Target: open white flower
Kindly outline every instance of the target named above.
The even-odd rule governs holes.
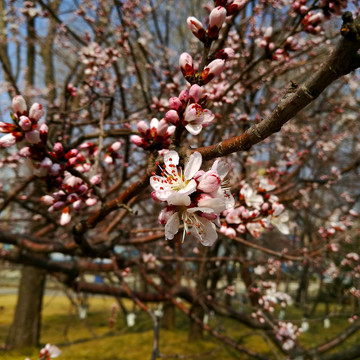
[[[229,170],[228,166],[216,161],[213,166],[208,172],[200,171],[202,160],[201,154],[196,152],[191,155],[187,164],[186,164],[183,172],[181,167],[178,167],[179,161],[179,155],[174,151],[169,151],[164,158],[164,164],[163,171],[161,176],[152,176],[150,182],[151,185],[154,190],[153,196],[155,199],[167,202],[168,206],[159,214],[159,222],[165,225],[165,237],[171,241],[178,232],[181,224],[184,224],[183,240],[186,235],[194,235],[204,246],[211,246],[217,238],[216,224],[220,226],[219,219],[219,214],[226,209],[230,208],[234,204],[234,200],[228,189],[224,188],[223,184],[223,180]]]
[[[164,168],[162,176],[152,176],[150,180],[150,184],[155,191],[155,197],[162,201],[167,201],[169,205],[182,206],[189,206],[191,202],[189,195],[196,191],[196,181],[192,178],[201,167],[202,159],[201,154],[197,152],[193,153],[185,167],[183,173],[181,167],[177,167],[179,163],[179,155],[174,151],[169,151],[164,157]]]

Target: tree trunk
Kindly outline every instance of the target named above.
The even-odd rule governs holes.
[[[41,318],[42,300],[46,276],[46,271],[30,266],[23,266],[21,273],[21,277],[16,308],[13,322],[10,329],[6,342],[6,348],[17,349],[38,346],[40,338]]]

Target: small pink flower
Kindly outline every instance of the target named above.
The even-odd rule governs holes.
[[[185,111],[184,121],[185,127],[192,135],[197,135],[201,132],[202,128],[206,126],[215,119],[215,115],[211,111],[207,109],[203,109],[199,104],[195,103],[188,106]]]

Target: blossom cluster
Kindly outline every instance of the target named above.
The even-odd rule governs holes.
[[[164,155],[164,167],[163,165],[161,176],[153,175],[150,180],[150,184],[154,190],[152,194],[153,199],[157,201],[166,202],[166,207],[160,212],[158,220],[161,224],[165,225],[165,235],[167,239],[173,239],[178,232],[182,222],[184,227],[183,236],[183,241],[186,234],[191,234],[199,240],[204,246],[211,246],[217,238],[216,228],[215,224],[219,225],[219,214],[224,210],[233,206],[234,201],[232,196],[228,190],[224,186],[224,179],[227,174],[229,169],[227,165],[216,160],[210,170],[206,171],[200,170],[202,162],[202,157],[200,153],[196,152],[191,155],[183,170],[179,165],[180,159],[178,153],[174,151],[170,151]]]
[[[91,142],[82,143],[78,148],[65,149],[61,142],[56,142],[50,150],[47,143],[48,131],[47,126],[42,118],[45,112],[41,104],[35,103],[27,111],[27,106],[23,97],[19,95],[13,98],[13,112],[11,116],[13,123],[0,122],[0,132],[5,133],[0,139],[0,147],[10,147],[22,141],[23,145],[19,150],[17,156],[31,160],[29,164],[34,175],[45,181],[50,194],[41,197],[41,202],[48,206],[48,212],[61,211],[60,225],[66,225],[71,221],[70,207],[77,212],[87,206],[94,206],[99,201],[93,188],[101,182],[101,176],[97,174],[90,176],[88,180],[83,174],[88,173],[94,173],[93,165],[94,157],[98,155],[98,148]],[[115,141],[105,152],[105,163],[110,164],[120,157],[118,153],[121,147],[121,142]],[[56,188],[53,193],[49,190]]]
[[[175,130],[175,126],[168,126],[167,121],[164,119],[159,120],[155,118],[153,118],[150,123],[150,127],[145,121],[139,121],[137,124],[137,128],[139,132],[139,135],[131,135],[131,141],[137,146],[149,151],[153,150],[157,150],[168,149],[171,142],[170,139]]]
[[[275,185],[271,181],[266,178],[261,178],[257,189],[255,191],[248,183],[243,183],[239,196],[239,201],[238,205],[232,209],[228,209],[223,212],[225,220],[222,224],[220,231],[225,235],[231,238],[235,237],[238,232],[240,234],[249,233],[257,239],[266,229],[271,229],[275,227],[284,234],[289,234],[289,229],[288,225],[289,217],[283,205],[279,203],[279,198],[273,195],[267,193],[275,189]]]
[[[11,113],[11,117],[14,123],[13,124],[2,122],[0,122],[0,132],[8,134],[0,138],[0,147],[9,147],[25,139],[29,144],[34,145],[41,143],[46,143],[48,130],[47,125],[43,122],[39,122],[45,113],[40,103],[34,103],[28,113],[26,102],[22,96],[19,95],[14,97],[12,102],[14,113]]]

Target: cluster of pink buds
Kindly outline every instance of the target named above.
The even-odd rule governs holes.
[[[262,289],[264,294],[260,297],[258,301],[260,306],[266,311],[271,313],[275,311],[274,305],[279,304],[283,308],[292,303],[291,297],[286,293],[276,290],[276,283],[270,281],[268,282],[262,282]]]
[[[288,350],[292,349],[295,345],[296,339],[300,334],[300,329],[295,325],[290,322],[278,322],[278,324],[275,328],[275,335],[281,342],[284,350]]]
[[[270,25],[270,27],[266,28],[262,39],[259,38],[255,40],[256,43],[259,47],[271,50],[273,50],[275,46],[271,39],[273,33],[273,29]]]
[[[193,60],[190,54],[186,53],[183,53],[180,55],[179,62],[180,69],[185,79],[191,83],[199,83],[200,86],[206,84],[219,75],[223,72],[225,68],[225,64],[226,60],[230,59],[234,56],[234,52],[231,48],[227,48],[217,52],[215,55],[216,59],[210,62],[203,70],[200,75],[200,76],[195,72]]]
[[[110,146],[108,148],[105,154],[104,160],[108,165],[113,164],[116,162],[116,159],[120,159],[122,157],[118,152],[120,149],[122,145],[120,141],[116,141]]]
[[[273,60],[289,60],[289,53],[292,52],[296,51],[300,49],[298,42],[293,36],[289,36],[285,41],[285,42],[282,48],[276,49],[275,52],[273,56]]]
[[[175,126],[168,126],[167,121],[164,119],[160,120],[153,118],[150,123],[150,128],[145,121],[141,121],[137,123],[137,128],[140,134],[131,136],[131,140],[135,145],[140,147],[146,150],[157,150],[168,149],[171,141],[170,138],[175,130]]]
[[[0,132],[8,134],[0,137],[0,147],[9,147],[23,140],[32,145],[45,144],[47,140],[48,130],[46,123],[39,123],[39,121],[44,114],[44,111],[41,104],[35,103],[31,106],[29,113],[28,114],[26,102],[22,96],[19,95],[14,97],[12,102],[14,113],[10,114],[14,124],[0,122]]]
[[[303,15],[307,13],[308,11],[308,7],[306,5],[307,0],[295,0],[292,6],[292,9],[297,13],[301,15]]]
[[[302,21],[303,26],[305,31],[312,34],[319,34],[323,29],[321,25],[325,18],[323,13],[321,12],[317,12],[309,11],[305,16]]]
[[[269,180],[265,178],[261,178],[256,192],[249,184],[244,183],[240,191],[238,207],[226,210],[222,213],[225,219],[220,230],[223,234],[231,238],[235,237],[237,233],[243,234],[247,232],[256,238],[260,236],[266,229],[270,230],[275,227],[284,234],[289,234],[289,229],[288,225],[289,217],[283,205],[279,203],[279,199],[275,196],[267,193],[275,188],[275,185]]]
[[[182,125],[193,135],[198,135],[204,127],[208,126],[214,119],[215,115],[209,110],[203,108],[207,98],[206,94],[203,94],[201,87],[195,84],[191,86],[189,90],[183,90],[178,97],[169,98],[169,104],[170,110],[165,114],[165,119],[176,126]]]
[[[210,12],[209,19],[209,24],[207,30],[205,30],[203,24],[197,18],[193,17],[188,17],[187,22],[188,28],[190,29],[194,36],[204,43],[207,44],[218,37],[220,31],[225,21],[226,17],[234,14],[241,10],[246,4],[247,0],[235,0],[228,3],[227,1],[215,0],[215,8]]]
[[[93,193],[93,189],[88,186],[82,179],[73,175],[66,171],[65,171],[63,180],[61,178],[60,190],[48,195],[42,196],[40,200],[45,204],[49,206],[48,211],[51,212],[61,210],[60,225],[65,226],[71,221],[70,206],[76,211],[82,210],[85,206],[91,207],[97,203],[97,199]],[[91,184],[94,185],[101,183],[101,178],[97,175],[90,179]]]
[[[207,172],[200,170],[202,162],[202,158],[201,154],[196,152],[191,155],[188,162],[183,169],[178,165],[180,160],[178,154],[174,151],[169,151],[165,156],[161,176],[152,175],[150,182],[153,190],[152,196],[155,201],[162,201],[168,204],[159,214],[159,222],[165,225],[165,235],[167,239],[173,239],[175,235],[179,231],[180,223],[184,224],[183,241],[185,236],[191,234],[199,240],[204,246],[211,246],[217,238],[217,234],[215,224],[220,225],[219,220],[219,214],[224,210],[233,206],[233,200],[232,196],[224,186],[224,179],[229,169],[226,164],[215,161],[211,169]]]
[[[96,42],[93,42],[88,45],[82,48],[80,52],[80,61],[86,66],[84,73],[88,76],[93,77],[97,76],[97,75],[100,70],[108,67],[118,60],[121,55],[119,51],[109,47],[104,49]]]

